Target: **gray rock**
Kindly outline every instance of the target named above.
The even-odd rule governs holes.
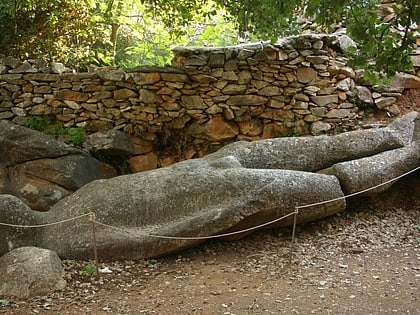
[[[385,185],[381,184],[391,180],[401,175],[414,169],[420,165],[420,142],[413,142],[411,145],[398,149],[383,152],[379,154],[369,157],[335,164],[328,173],[337,176],[346,195],[358,192],[380,185],[378,188],[368,191],[363,195],[373,195],[386,190],[390,188],[396,181],[391,182]]]
[[[242,141],[233,143],[208,156],[207,159],[216,159],[222,156],[234,155],[243,167],[258,169],[281,169],[307,171],[313,172],[329,167],[338,162],[355,159],[376,154],[386,150],[398,148],[404,145],[403,141],[399,134],[386,128],[378,129],[361,130],[339,134],[335,136],[299,137],[278,138],[249,142]]]
[[[200,237],[238,230],[270,221],[294,211],[295,205],[303,205],[325,200],[342,197],[339,181],[333,176],[303,172],[280,170],[250,169],[242,167],[234,156],[227,155],[216,159],[199,159],[182,162],[166,168],[93,182],[83,187],[69,197],[56,204],[42,217],[48,222],[56,221],[61,218],[75,216],[94,211],[99,222],[117,227],[115,229],[99,224],[96,235],[100,260],[135,259],[159,256],[193,246],[203,241],[199,239],[183,240],[158,239],[147,235],[152,234],[174,236]],[[72,258],[84,258],[93,256],[91,225],[87,218],[74,224],[46,227],[42,242],[43,246],[55,250],[61,257]],[[345,200],[339,200],[331,203],[310,208],[300,214],[298,218],[299,222],[306,222],[344,210]],[[291,225],[292,217],[280,222],[275,226]]]
[[[338,37],[338,42],[339,46],[343,52],[347,52],[350,48],[357,48],[357,45],[355,41],[353,40],[348,36],[344,34],[342,34],[342,35]]]
[[[2,62],[3,65],[13,68],[15,68],[21,65],[23,63],[16,58],[9,56],[5,58],[4,58]]]
[[[57,254],[49,250],[33,247],[21,247],[10,252],[0,257],[0,296],[22,298],[20,299],[46,295],[65,288],[66,283],[63,277],[64,271],[60,259]]]
[[[42,220],[38,217],[36,212],[33,211],[19,199],[13,195],[0,194],[0,223],[19,225],[23,226],[43,223]],[[13,249],[23,246],[36,246],[41,237],[40,233],[41,229],[31,229],[1,225],[0,228],[0,256]]]
[[[5,121],[0,121],[0,166],[3,174],[0,189],[0,193],[6,193],[14,195],[20,198],[34,210],[45,211],[56,202],[91,181],[96,179],[113,177],[117,172],[111,167],[93,158],[86,152],[63,143],[46,134]]]
[[[395,103],[397,99],[396,97],[381,97],[375,100],[375,104],[379,109],[383,109]]]
[[[113,129],[105,132],[99,132],[91,134],[87,137],[84,144],[89,151],[99,151],[103,152],[108,155],[135,155],[136,153],[134,145],[130,138],[128,134],[118,130]]]
[[[391,130],[395,136],[399,137],[399,141],[405,145],[409,145],[411,143],[415,141],[420,141],[420,112],[411,112],[395,120],[387,126],[387,129]]]
[[[396,89],[394,88],[415,89],[419,89],[420,87],[420,77],[411,74],[405,73],[397,73],[393,78],[391,82],[390,87]]]
[[[366,87],[364,86],[356,86],[355,89],[357,98],[364,103],[369,104],[373,104],[374,101],[373,100],[371,91]]]
[[[9,121],[2,120],[0,123],[0,165],[5,166],[12,166],[23,162],[40,159],[41,158],[53,158],[70,154],[80,154],[81,151],[62,142],[55,140],[53,136],[47,135],[41,132],[37,131],[17,125]]]
[[[319,135],[328,131],[332,128],[331,124],[320,121],[316,121],[312,124],[311,129],[312,134],[317,135]]]

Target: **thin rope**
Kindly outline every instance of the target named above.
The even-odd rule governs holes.
[[[313,206],[325,204],[336,201],[351,197],[377,188],[399,179],[409,174],[414,172],[420,168],[420,166],[416,168],[392,179],[380,184],[358,192],[350,194],[346,196],[336,198],[316,203],[300,206],[296,206],[295,211],[292,212],[281,217],[265,223],[242,230],[237,231],[233,232],[208,236],[197,237],[169,236],[153,234],[141,233],[141,232],[136,235],[146,236],[154,238],[164,239],[181,240],[205,240],[224,237],[232,236],[252,231],[266,226],[271,225],[288,217],[296,214],[297,215],[300,209],[311,207]],[[124,233],[129,234],[127,230],[97,221],[94,222],[100,225],[117,230],[118,230]]]
[[[274,220],[255,226],[245,229],[233,232],[226,233],[207,236],[190,237],[184,236],[186,237],[180,236],[181,237],[173,236],[169,236],[154,234],[149,234],[140,232],[136,232],[136,235],[146,236],[149,237],[162,239],[181,240],[204,240],[232,236],[252,231],[266,226],[275,223],[295,214],[295,212],[292,212]],[[111,228],[123,232],[127,234],[130,232],[127,230],[97,221],[95,221],[96,224]]]
[[[93,212],[88,212],[90,213],[87,213],[74,217],[55,222],[45,224],[33,225],[17,225],[13,224],[3,223],[0,222],[0,225],[4,226],[20,228],[35,228],[46,227],[61,224],[76,220],[84,217],[88,216],[92,218],[92,213],[93,215],[93,220],[95,217]]]
[[[358,195],[388,184],[414,172],[420,169],[420,165],[418,167],[401,175],[394,178],[385,182],[369,188],[344,196],[324,201],[305,205],[299,206],[296,207],[300,209],[312,207],[318,205],[326,204],[332,202],[344,199]]]
[[[306,205],[296,206],[295,211],[292,212],[281,217],[262,224],[245,229],[233,232],[201,237],[183,237],[159,235],[154,234],[140,233],[135,234],[156,238],[179,240],[202,240],[225,237],[232,236],[252,231],[266,226],[271,225],[288,217],[297,214],[296,212],[302,209],[324,204],[340,200],[364,193],[390,183],[416,171],[420,168],[420,166],[412,170],[385,182],[367,189],[344,196],[324,201]],[[17,225],[0,222],[0,225],[21,228],[35,228],[52,226],[76,220],[83,217],[88,216],[90,221],[102,226],[108,227],[128,234],[128,230],[106,224],[96,220],[95,213],[90,212],[78,216],[47,224],[33,225]]]

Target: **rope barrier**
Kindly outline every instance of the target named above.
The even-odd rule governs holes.
[[[233,232],[226,233],[207,236],[199,236],[195,237],[181,236],[180,237],[174,236],[159,235],[155,234],[140,233],[136,233],[137,235],[150,237],[155,238],[163,239],[178,240],[205,240],[232,236],[249,232],[275,223],[295,214],[295,211],[285,215],[281,217],[271,221],[255,226],[245,229]],[[118,230],[127,234],[130,233],[125,229],[124,229],[96,221],[95,222],[96,224],[117,230]]]
[[[385,182],[366,189],[350,194],[345,196],[332,199],[325,201],[315,203],[306,205],[298,206],[296,207],[299,209],[307,208],[312,207],[318,205],[326,204],[332,202],[352,197],[375,189],[388,184],[399,179],[408,175],[420,169],[420,165],[418,167],[392,179]]]
[[[245,233],[271,225],[293,215],[297,215],[300,209],[302,209],[333,202],[355,196],[388,184],[412,173],[420,169],[420,166],[392,179],[364,190],[340,197],[328,200],[310,204],[298,206],[295,207],[295,210],[283,216],[262,224],[241,230],[232,232],[207,236],[189,237],[160,235],[154,234],[140,233],[136,232],[136,235],[148,236],[154,238],[178,240],[205,240],[232,236]],[[89,217],[89,221],[96,224],[126,233],[130,233],[125,229],[106,224],[96,220],[95,212],[90,212],[75,217],[66,219],[59,221],[46,224],[32,225],[19,225],[4,223],[0,223],[0,225],[19,228],[35,228],[46,227],[65,223],[85,217]]]
[[[85,217],[90,217],[95,214],[92,212],[88,213],[87,213],[74,217],[55,222],[45,224],[33,225],[20,225],[5,223],[0,222],[1,227],[2,226],[5,226],[19,228],[38,228],[51,226],[65,223],[79,219]]]
[[[392,179],[364,190],[341,197],[315,203],[300,206],[296,206],[294,211],[287,214],[283,216],[259,225],[255,226],[245,229],[233,232],[221,234],[212,235],[208,236],[194,237],[170,236],[153,234],[141,233],[137,233],[137,235],[146,236],[163,239],[184,240],[204,240],[232,236],[249,232],[278,222],[290,216],[295,215],[295,219],[300,209],[302,209],[329,203],[355,196],[388,184],[392,182],[410,174],[420,169],[420,166],[416,168]],[[97,221],[95,221],[96,224],[117,230],[126,233],[130,233],[125,229],[124,229],[110,225]]]

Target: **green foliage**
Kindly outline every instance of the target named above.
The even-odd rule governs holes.
[[[50,127],[52,123],[50,119],[48,117],[42,116],[32,116],[31,118],[30,116],[26,122],[26,126],[29,128],[40,131],[43,131]]]
[[[274,0],[245,0],[241,1],[233,0],[215,0],[219,5],[225,8],[232,18],[241,35],[246,38],[256,33],[260,39],[271,39],[275,41],[282,35],[296,34],[297,30],[295,11],[301,6],[302,1]]]
[[[64,135],[67,136],[68,142],[72,143],[73,145],[81,147],[82,146],[85,139],[85,132],[83,128],[77,127],[75,128],[64,128]]]
[[[395,74],[397,71],[408,70],[412,68],[411,60],[408,54],[413,48],[415,40],[413,33],[415,26],[420,24],[420,5],[418,1],[408,0],[396,1],[392,8],[394,16],[391,20],[385,21],[378,15],[379,5],[379,1],[372,1],[367,4],[361,1],[353,1],[355,4],[348,9],[346,24],[349,33],[352,37],[359,45],[359,49],[350,52],[352,59],[350,64],[365,69],[365,78],[371,82],[375,83]]]
[[[0,299],[0,307],[6,307],[10,306],[10,301],[7,299]]]
[[[97,269],[95,265],[91,263],[87,264],[83,267],[82,272],[84,274],[88,276],[92,276],[96,274],[97,273]]]
[[[392,3],[393,15],[391,19],[384,20],[379,13],[381,1],[377,0],[218,0],[209,1],[187,0],[21,0],[2,0],[0,4],[0,53],[23,58],[45,57],[48,61],[56,60],[78,69],[85,69],[89,64],[131,67],[141,64],[168,64],[171,58],[170,47],[174,45],[227,45],[238,42],[238,38],[250,40],[269,39],[276,41],[280,36],[294,34],[299,31],[296,21],[297,14],[303,14],[328,27],[337,22],[343,22],[349,34],[358,44],[358,49],[349,52],[354,66],[364,67],[366,79],[381,79],[398,71],[409,69],[412,65],[409,57],[414,41],[413,33],[420,23],[420,2],[416,0],[397,0]]]
[[[0,38],[0,52],[5,54],[23,58],[36,58],[41,57],[52,60],[57,59],[70,65],[73,58],[78,60],[86,58],[86,51],[87,45],[83,44],[89,36],[87,31],[88,17],[88,13],[83,0],[2,0],[0,4],[0,32],[2,35]]]
[[[26,125],[29,128],[43,132],[54,136],[64,141],[73,145],[81,147],[85,139],[85,130],[80,127],[63,127],[60,125],[52,122],[48,117],[42,116],[33,116],[28,118]]]

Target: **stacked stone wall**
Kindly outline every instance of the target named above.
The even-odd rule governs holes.
[[[19,124],[24,124],[30,116],[47,116],[67,127],[76,126],[85,128],[88,133],[117,129],[128,133],[140,149],[136,154],[152,154],[157,157],[168,147],[178,147],[183,159],[201,155],[215,147],[232,141],[261,139],[289,135],[335,133],[358,128],[367,109],[383,109],[394,115],[398,115],[398,107],[394,104],[405,88],[418,88],[420,80],[414,71],[402,86],[398,81],[393,87],[379,90],[371,87],[360,79],[361,73],[348,66],[344,51],[354,43],[345,34],[305,35],[284,39],[275,44],[260,43],[218,48],[179,47],[174,50],[175,57],[170,67],[141,67],[127,70],[107,68],[98,68],[86,73],[75,73],[57,63],[48,68],[38,60],[21,62],[11,57],[0,59],[0,119],[12,120]],[[160,165],[168,164],[161,158]]]

